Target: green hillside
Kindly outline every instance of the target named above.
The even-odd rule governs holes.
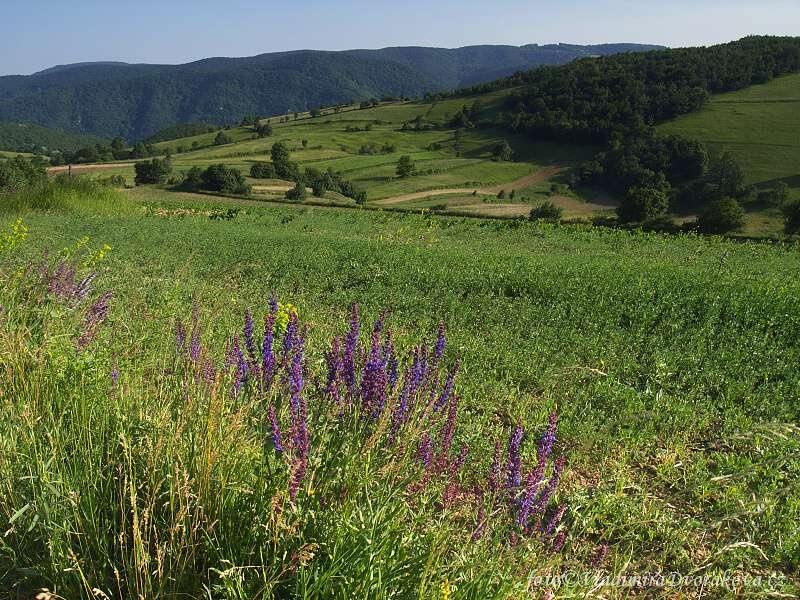
[[[609,212],[613,207],[606,203],[588,202],[562,185],[555,188],[568,168],[591,156],[594,148],[549,142],[537,142],[522,134],[513,134],[494,127],[462,128],[460,141],[456,142],[456,129],[449,122],[464,107],[479,102],[482,119],[490,121],[516,90],[509,89],[476,96],[428,102],[391,102],[364,109],[353,106],[339,110],[327,109],[314,119],[306,112],[284,123],[278,118],[269,119],[274,135],[258,139],[251,127],[230,128],[224,132],[233,142],[229,144],[213,145],[218,131],[154,144],[157,151],[170,151],[175,172],[185,172],[195,166],[204,167],[220,163],[238,168],[248,175],[253,163],[269,161],[272,145],[283,141],[292,151],[292,159],[303,169],[333,169],[368,194],[367,205],[375,208],[412,209],[423,208],[481,216],[527,216],[532,208],[547,200],[563,206],[566,217],[585,217]],[[286,181],[249,179],[254,197],[269,200],[282,199],[290,184]],[[115,167],[106,164],[102,168],[89,165],[79,170],[106,176],[119,173],[132,183],[134,175],[131,161]],[[415,165],[415,174],[406,178],[396,177],[396,164],[402,155],[410,156]],[[493,161],[494,149],[505,141],[509,143],[515,153],[510,161]],[[328,192],[326,200],[353,205],[352,201]],[[310,197],[309,202],[321,201]]]
[[[307,110],[319,106],[380,97],[420,97],[427,92],[442,91],[488,81],[542,65],[563,64],[579,58],[657,48],[649,45],[621,44],[582,46],[559,44],[535,46],[471,46],[455,49],[408,47],[332,52],[307,50],[271,53],[241,58],[210,58],[182,65],[95,63],[62,66],[26,76],[0,77],[0,121],[36,122],[53,128],[114,138],[120,136],[130,141],[142,139],[176,123],[207,122],[219,125],[238,122],[245,114],[265,115]]]
[[[107,141],[95,136],[72,133],[57,130],[30,123],[18,123],[0,122],[0,150],[16,153],[22,152],[27,153],[43,153],[53,151],[74,152],[80,149],[98,144],[107,144]]]
[[[761,184],[783,180],[797,190],[800,186],[800,75],[787,75],[762,85],[757,85],[744,90],[712,96],[706,107],[698,112],[678,118],[659,127],[659,131],[666,134],[676,134],[699,140],[717,149],[731,152],[741,164],[750,183]]]

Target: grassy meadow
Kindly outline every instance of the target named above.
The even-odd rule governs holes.
[[[566,218],[592,216],[613,210],[613,203],[596,204],[568,189],[552,190],[553,184],[561,181],[565,169],[591,156],[594,149],[531,140],[527,137],[489,128],[465,129],[457,152],[454,130],[445,125],[464,106],[479,100],[484,109],[484,118],[490,117],[514,89],[477,96],[430,102],[388,102],[371,108],[345,107],[336,112],[331,108],[314,118],[302,112],[285,123],[274,117],[269,120],[274,129],[273,136],[257,139],[250,127],[237,127],[224,131],[233,143],[220,146],[212,145],[217,132],[158,143],[155,147],[173,152],[174,169],[183,172],[194,166],[205,167],[222,162],[248,173],[253,163],[270,160],[270,149],[275,142],[285,142],[293,150],[292,157],[302,168],[333,169],[368,192],[368,205],[375,208],[390,205],[397,209],[417,209],[421,201],[437,198],[431,205],[441,212],[462,211],[478,216],[527,215],[532,207],[547,201],[562,205]],[[134,177],[132,161],[117,164],[79,166],[73,171],[101,176],[121,175],[131,184]],[[287,182],[250,179],[256,197],[277,199],[283,196]],[[509,163],[492,161],[493,148],[506,139],[514,149],[514,160]],[[396,165],[400,155],[409,155],[415,163],[416,175],[403,179],[396,177]],[[514,200],[496,198],[500,190],[517,192]],[[329,192],[328,198],[339,203],[349,202]],[[392,153],[380,152],[384,145],[393,146]],[[422,129],[415,129],[416,118],[421,119]],[[362,147],[373,147],[372,153],[362,153]],[[463,201],[475,191],[472,202]],[[418,197],[405,198],[410,193]]]
[[[717,597],[800,594],[800,432],[797,428],[800,387],[800,255],[796,246],[492,220],[266,203],[144,188],[111,193],[87,188],[79,195],[20,199],[2,210],[0,353],[0,587],[9,598],[31,597],[44,587],[55,597],[372,598],[522,598],[586,596]],[[595,578],[655,572],[752,577],[723,587],[644,589],[602,587]],[[318,162],[339,160],[389,195],[377,157],[327,156],[314,124],[277,127],[275,138],[241,143],[267,146],[277,139],[306,137]],[[266,386],[248,349],[247,310],[251,310],[259,345],[262,331],[275,332],[276,376]],[[362,388],[348,384],[348,352],[330,350],[335,335],[343,349],[353,339],[352,304],[359,307],[360,337],[350,358]],[[423,355],[432,361],[416,396],[401,391]],[[536,583],[536,574],[590,573],[563,586]],[[520,522],[529,486],[542,481],[529,525]],[[285,453],[277,453],[272,414],[284,430]],[[463,175],[496,182],[476,164]],[[446,345],[439,359],[436,330],[445,324]],[[194,152],[213,162],[225,147]],[[442,132],[400,134],[387,129],[398,141]],[[399,359],[398,383],[391,387],[393,355]],[[508,487],[516,468],[523,482]],[[470,196],[451,196],[468,208]]]
[[[789,75],[777,78],[766,84],[756,85],[740,91],[712,96],[707,107],[696,113],[684,116],[658,127],[661,132],[697,139],[718,150],[731,152],[743,168],[748,183],[760,186],[768,186],[778,181],[786,181],[795,197],[800,197],[800,123],[797,117],[800,107],[800,75]]]

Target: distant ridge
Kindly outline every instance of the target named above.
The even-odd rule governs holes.
[[[309,50],[271,53],[241,58],[209,58],[181,65],[135,64],[107,61],[58,65],[29,76],[0,76],[0,121],[35,123],[60,130],[112,138],[118,135],[129,140],[141,139],[176,123],[203,122],[221,124],[236,121],[246,114],[279,114],[350,101],[384,96],[409,97],[478,84],[542,65],[562,64],[585,57],[662,48],[658,46],[630,44],[608,44],[589,46],[568,44],[528,45],[522,46],[483,45],[449,49],[417,47],[397,47],[374,50],[321,51]]]

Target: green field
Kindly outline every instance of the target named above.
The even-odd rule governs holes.
[[[800,75],[791,75],[778,78],[766,84],[753,86],[741,91],[713,96],[705,109],[660,126],[661,132],[697,139],[717,149],[731,152],[743,168],[749,184],[766,185],[780,180],[789,184],[796,194],[800,195],[800,101]]]
[[[286,142],[293,151],[292,157],[302,168],[333,169],[368,192],[368,204],[377,207],[390,203],[395,208],[415,208],[424,197],[437,197],[436,205],[444,211],[463,209],[463,190],[468,194],[477,190],[484,196],[495,196],[502,189],[508,192],[520,185],[518,196],[505,213],[526,216],[532,206],[547,199],[563,206],[566,217],[588,218],[609,208],[584,201],[583,197],[569,190],[555,194],[550,191],[551,180],[558,180],[561,171],[591,156],[593,149],[546,142],[534,142],[524,136],[489,128],[468,129],[464,131],[460,157],[456,152],[454,130],[445,125],[465,105],[470,107],[477,97],[466,97],[434,102],[393,102],[370,108],[345,107],[337,111],[328,109],[315,119],[305,112],[283,124],[275,117],[268,119],[274,128],[274,136],[255,140],[252,128],[231,128],[225,132],[234,143],[214,147],[215,132],[156,144],[156,148],[171,150],[176,171],[186,171],[193,166],[206,166],[222,162],[248,173],[253,162],[269,160],[271,146],[276,142]],[[104,176],[121,175],[132,183],[134,169],[129,163],[115,167],[106,164],[102,169],[88,165],[75,170]],[[488,119],[499,110],[512,89],[479,96],[483,109],[482,118]],[[396,176],[396,163],[401,155],[408,155],[415,161],[417,173],[402,180]],[[493,149],[504,140],[514,148],[514,160],[509,163],[492,161]],[[497,207],[485,209],[485,202],[477,200],[468,206],[468,212],[480,216],[497,216]],[[403,130],[403,123],[413,123],[418,116],[422,119],[423,130]],[[366,145],[376,146],[378,153],[364,154],[359,151]],[[256,187],[284,183],[249,180]],[[423,197],[402,201],[402,195],[421,193]],[[394,145],[394,152],[382,153],[378,150],[385,145]],[[526,178],[540,173],[533,184],[526,183]],[[449,199],[443,190],[462,196]]]
[[[0,228],[21,217],[29,236],[2,255],[4,317],[0,318],[0,522],[0,585],[12,598],[43,586],[71,599],[96,588],[112,597],[318,598],[391,597],[521,598],[543,595],[527,581],[531,572],[589,571],[600,543],[611,547],[598,572],[608,575],[662,572],[763,575],[763,581],[732,589],[704,589],[703,597],[799,593],[800,417],[800,292],[798,247],[574,227],[264,203],[142,188],[114,194],[63,198],[40,211],[20,206],[0,216]],[[262,453],[264,409],[257,396],[229,394],[230,371],[208,391],[175,358],[174,319],[190,324],[193,302],[199,307],[203,351],[221,362],[247,307],[261,324],[272,292],[308,325],[305,384],[312,401],[325,382],[325,354],[333,334],[345,334],[350,306],[359,303],[364,338],[382,310],[403,361],[417,339],[434,340],[439,321],[447,324],[446,366],[462,360],[455,388],[460,400],[455,446],[470,445],[458,503],[441,506],[442,488],[435,480],[424,492],[406,493],[406,460],[396,460],[384,444],[350,447],[357,433],[336,431],[337,419],[315,421],[310,481],[293,505],[285,497],[286,478],[278,462]],[[485,479],[496,438],[504,449],[515,421],[524,422],[527,463],[551,410],[560,415],[556,452],[568,461],[555,502],[565,504],[566,545],[559,553],[535,536],[517,541],[498,519],[480,541],[470,541],[477,524],[471,482]],[[113,290],[109,317],[89,349],[77,353],[71,339],[84,323],[81,311],[50,299],[38,304],[25,300],[43,292],[24,264],[40,265],[45,248],[51,258],[98,271],[97,291]],[[583,596],[594,586],[575,582],[558,590],[558,597]],[[662,590],[665,595],[699,596],[692,587]],[[604,597],[629,597],[630,589],[604,588]],[[350,156],[354,170],[378,168]]]

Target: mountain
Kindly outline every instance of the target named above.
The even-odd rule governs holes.
[[[472,46],[455,49],[408,47],[333,52],[305,50],[264,54],[245,58],[210,58],[182,65],[160,65],[99,62],[57,66],[29,76],[0,76],[0,121],[30,122],[67,131],[109,137],[121,136],[129,140],[140,139],[178,122],[230,123],[247,114],[273,115],[350,101],[383,96],[419,96],[430,91],[441,91],[481,83],[542,65],[563,64],[582,57],[656,49],[652,46],[621,44],[592,46],[534,45],[520,46]]]

